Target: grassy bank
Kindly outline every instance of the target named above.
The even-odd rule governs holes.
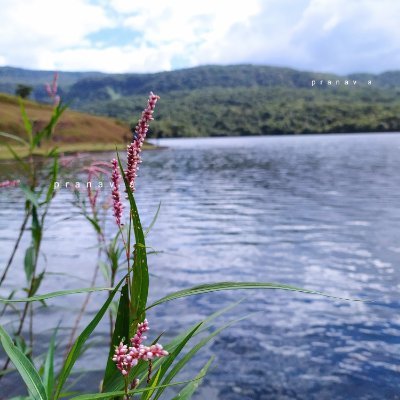
[[[127,124],[112,118],[91,115],[75,111],[67,110],[58,125],[52,137],[53,141],[47,144],[36,151],[36,155],[45,155],[52,147],[57,146],[61,153],[91,152],[104,151],[113,151],[116,147],[121,150],[125,150],[127,142],[130,142],[132,135]],[[14,96],[4,94],[0,94],[0,132],[5,132],[25,138],[25,133],[18,98]],[[52,110],[51,106],[27,100],[23,100],[27,114],[32,123],[34,132],[43,128],[50,117]],[[29,150],[23,146],[15,146],[17,142],[0,137],[0,159],[11,159],[12,155],[4,144],[12,144],[17,154],[21,157],[26,156]],[[144,149],[156,148],[153,145],[147,144]]]

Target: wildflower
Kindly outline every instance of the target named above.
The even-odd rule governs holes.
[[[75,156],[66,156],[63,154],[62,154],[59,159],[60,166],[64,168],[69,167],[71,165],[75,158]]]
[[[111,163],[112,163],[112,175],[111,177],[113,185],[112,194],[113,203],[114,215],[116,222],[119,227],[121,226],[121,221],[123,206],[120,200],[119,185],[120,179],[119,168],[118,163],[116,159],[113,159]]]
[[[9,187],[15,187],[19,185],[20,181],[18,180],[5,180],[7,181],[0,182],[0,188]]]
[[[116,364],[118,369],[121,371],[122,375],[127,375],[129,370],[134,366],[132,362],[133,358],[129,355],[127,355],[128,351],[128,347],[121,342],[116,348],[114,356],[112,359]],[[136,358],[136,362],[135,366],[137,364],[137,360]]]
[[[45,89],[48,95],[51,99],[55,108],[60,102],[60,97],[57,93],[58,89],[58,74],[59,73],[55,72],[53,78],[52,84],[46,83],[45,85]]]
[[[142,334],[149,330],[149,325],[147,320],[145,319],[143,323],[138,324],[136,332],[133,338],[130,339],[131,346],[129,347],[122,342],[116,347],[114,355],[112,359],[116,364],[117,367],[121,372],[123,376],[127,376],[132,367],[136,366],[139,360],[141,359],[150,363],[154,358],[168,356],[168,352],[158,343],[150,346],[143,345],[142,342],[147,338]]]
[[[141,163],[141,159],[140,155],[144,141],[148,131],[149,126],[149,122],[153,119],[152,115],[157,101],[160,97],[150,92],[147,106],[143,112],[141,117],[138,122],[136,126],[133,140],[131,144],[127,146],[127,164],[126,177],[130,185],[132,191],[136,190],[135,189],[135,179],[137,175],[137,171],[139,170],[139,164]]]
[[[145,319],[142,323],[138,324],[137,330],[136,333],[133,338],[130,339],[131,345],[134,347],[139,348],[143,341],[147,339],[147,337],[142,335],[149,330],[149,325],[147,319]]]

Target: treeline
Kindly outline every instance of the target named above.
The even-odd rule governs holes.
[[[163,94],[156,113],[156,120],[152,125],[151,136],[156,137],[212,136],[323,133],[343,132],[400,131],[400,96],[398,91],[377,89],[368,87],[362,88],[316,88],[292,89],[286,88],[240,87],[238,88],[211,88],[186,91],[180,91]],[[109,101],[94,101],[82,106],[85,111],[127,120],[134,124],[143,104],[143,96],[132,96]]]

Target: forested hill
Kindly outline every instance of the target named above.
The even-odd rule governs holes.
[[[150,74],[103,74],[92,72],[82,73],[60,72],[60,91],[64,99],[71,102],[73,108],[84,111],[114,117],[132,122],[138,117],[149,91],[157,92],[162,98],[158,105],[152,134],[156,136],[203,136],[319,133],[338,132],[391,131],[400,130],[400,71],[387,72],[379,75],[365,74],[355,74],[345,77],[336,75],[299,71],[287,68],[246,65],[231,66],[207,66]],[[34,87],[33,97],[43,102],[46,98],[43,86],[46,81],[51,81],[52,73],[44,71],[31,71],[5,67],[0,69],[0,91],[13,93],[17,84],[26,84]],[[357,81],[355,85],[344,85],[346,79]],[[327,80],[339,81],[341,85],[328,85]],[[366,83],[372,79],[372,86]],[[312,87],[312,80],[317,81]],[[321,86],[319,80],[325,81]]]

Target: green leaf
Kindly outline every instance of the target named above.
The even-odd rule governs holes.
[[[27,115],[23,101],[19,97],[20,110],[24,125],[25,130],[27,134],[31,149],[33,148],[32,131],[32,125]]]
[[[100,260],[98,264],[101,271],[103,275],[105,281],[108,282],[110,281],[110,273],[108,263],[107,265],[104,261]]]
[[[48,398],[52,398],[51,397],[54,387],[55,382],[54,375],[54,362],[55,344],[55,340],[58,329],[58,326],[54,332],[51,338],[44,366],[43,379],[46,391]]]
[[[31,246],[27,248],[24,259],[24,266],[27,282],[31,281],[34,270],[35,253],[35,249]]]
[[[142,400],[149,400],[153,393],[155,392],[156,388],[157,385],[160,379],[161,368],[160,368],[153,379],[152,378],[152,382],[149,387],[150,390],[148,392],[144,392],[142,396]]]
[[[166,302],[185,297],[207,293],[212,292],[227,290],[256,289],[278,289],[319,295],[335,299],[350,301],[364,301],[359,299],[354,299],[344,298],[327,294],[317,291],[304,289],[288,285],[276,283],[263,282],[219,282],[217,283],[207,284],[196,286],[191,288],[178,291],[164,297],[158,300],[149,306],[148,306],[146,310]]]
[[[155,223],[158,217],[161,206],[161,201],[158,206],[158,208],[156,212],[155,216],[154,216],[152,221],[148,228],[146,230],[144,234],[145,237],[147,237],[147,236],[151,230]]]
[[[170,383],[172,380],[187,364],[196,354],[200,350],[207,344],[217,335],[223,330],[244,319],[248,318],[248,316],[245,316],[230,322],[227,324],[217,329],[198,343],[174,365],[162,383],[164,385]],[[153,399],[155,400],[159,398],[165,389],[159,389],[156,395]]]
[[[105,372],[103,380],[103,391],[109,390],[109,384],[116,379],[120,379],[122,383],[122,379],[120,371],[116,368],[115,363],[111,360],[115,350],[114,346],[118,346],[121,341],[129,339],[129,324],[130,320],[129,313],[129,293],[128,286],[126,283],[122,288],[119,303],[115,325]]]
[[[59,376],[59,380],[57,386],[55,394],[54,399],[58,399],[60,395],[62,389],[66,381],[69,376],[73,366],[81,352],[84,345],[89,337],[103,317],[119,288],[125,280],[125,276],[117,285],[114,289],[110,294],[108,298],[99,311],[92,320],[86,327],[76,340],[74,344],[69,352]]]
[[[8,368],[5,370],[0,371],[0,377],[1,377],[8,374],[12,372],[13,372],[17,371],[13,368]]]
[[[41,295],[37,295],[29,297],[23,298],[16,298],[12,299],[0,297],[0,303],[18,303],[31,302],[47,300],[47,299],[81,293],[85,293],[103,291],[112,291],[112,288],[104,287],[92,287],[88,288],[83,288],[67,290],[57,291]]]
[[[15,135],[4,132],[0,132],[0,137],[4,137],[9,138],[24,144],[25,145],[29,146],[29,143],[23,139]]]
[[[59,149],[56,145],[56,147],[54,147],[47,153],[47,157],[58,157],[59,155]]]
[[[44,139],[50,139],[50,138],[59,119],[63,113],[67,108],[67,104],[65,106],[60,103],[53,111],[52,117],[51,118],[48,124],[39,133],[38,131],[32,141],[33,147],[35,147]]]
[[[0,326],[0,341],[5,351],[24,381],[31,395],[36,400],[47,400],[47,396],[45,388],[38,373],[32,364],[26,356],[15,346],[7,332],[6,332],[2,326]]]
[[[136,322],[142,321],[145,317],[145,313],[149,287],[149,279],[146,249],[144,235],[137,208],[129,183],[126,178],[120,158],[117,152],[118,162],[130,204],[130,209],[136,243],[134,251],[134,259],[133,278],[131,288],[131,293],[132,319],[133,325],[136,325]]]
[[[15,346],[26,356],[30,359],[29,355],[31,352],[31,348],[28,346],[27,345],[25,340],[23,336],[21,335],[16,335],[13,341]]]
[[[21,314],[17,307],[12,304],[4,304],[4,306],[1,312],[0,311],[0,316],[1,318],[4,314],[8,306],[14,310],[14,311],[18,317],[21,317]],[[9,300],[13,298],[17,290],[15,289],[11,291],[7,298]]]
[[[189,334],[197,327],[198,323],[194,324],[194,325],[178,335],[172,340],[164,346],[166,350],[171,354]],[[215,312],[205,319],[202,322],[201,326],[204,327],[205,325],[210,323],[221,315],[229,311],[238,305],[244,299],[241,299]],[[130,378],[135,378],[146,372],[147,368],[147,363],[139,362],[139,364],[131,370]],[[124,386],[122,380],[116,378],[111,380],[111,383],[108,390],[111,391],[121,390]],[[154,368],[156,368],[164,358],[153,361]],[[196,331],[195,334],[196,335],[202,332],[202,328]],[[160,335],[155,342],[157,342],[161,335]]]
[[[172,342],[165,346],[166,350],[170,353],[168,356],[153,361],[153,365],[154,369],[159,365],[165,362],[172,363],[174,355],[173,355],[175,351],[177,356],[179,353],[191,337],[197,332],[199,328],[203,323],[202,322],[195,325],[184,333],[177,336]],[[137,377],[139,377],[147,372],[147,362],[139,361],[139,364],[131,370],[129,375],[129,379],[132,380]],[[109,390],[110,392],[122,389],[124,385],[122,380],[114,379],[110,381]],[[165,374],[165,368],[164,371]]]
[[[115,392],[101,393],[85,394],[75,397],[74,397],[69,400],[92,400],[105,399],[109,399],[120,396],[122,396],[126,393],[123,391],[113,391]],[[128,391],[128,394],[135,396],[134,395],[149,391],[163,387],[163,384],[155,387],[140,388]],[[169,387],[188,384],[188,383],[192,382],[197,379],[201,379],[205,376],[199,376],[201,377],[191,380],[183,381],[179,382],[175,382],[164,386]]]
[[[9,144],[6,144],[6,146],[11,154],[12,154],[14,158],[19,164],[26,172],[30,173],[30,168],[29,164],[22,159],[14,150]]]
[[[181,352],[188,342],[193,336],[196,332],[202,326],[203,322],[197,324],[183,339],[175,349],[169,355],[162,359],[163,361],[161,364],[160,368],[161,372],[157,375],[159,380],[160,379],[164,378],[163,377],[169,369],[172,364]],[[163,386],[165,384],[169,384],[170,380],[169,382],[163,382]],[[161,393],[156,392],[159,396]],[[165,389],[161,389],[159,390],[163,390]]]
[[[39,253],[40,245],[42,237],[42,226],[39,221],[38,212],[37,213],[38,208],[35,204],[32,208],[32,223],[31,230],[33,243],[36,251],[36,257],[38,257]],[[35,262],[36,263],[37,259]]]
[[[46,196],[46,203],[48,203],[51,199],[55,190],[54,187],[56,180],[57,182],[57,178],[59,167],[58,160],[57,156],[54,156],[54,159],[51,174],[51,179]]]
[[[35,276],[32,282],[31,287],[30,294],[31,296],[35,295],[35,294],[39,288],[43,278],[45,274],[45,271],[43,271],[37,276]],[[41,301],[43,301],[42,299]]]
[[[176,396],[171,400],[187,400],[191,399],[192,396],[200,384],[201,384],[204,377],[207,373],[215,357],[211,357],[196,377],[196,380],[195,380],[191,382],[182,389],[177,396]]]
[[[88,215],[85,215],[86,219],[91,223],[97,233],[101,233],[101,228],[97,220],[96,220]]]
[[[37,196],[28,186],[24,184],[20,184],[20,187],[24,193],[26,198],[34,207],[39,208],[39,200]]]

